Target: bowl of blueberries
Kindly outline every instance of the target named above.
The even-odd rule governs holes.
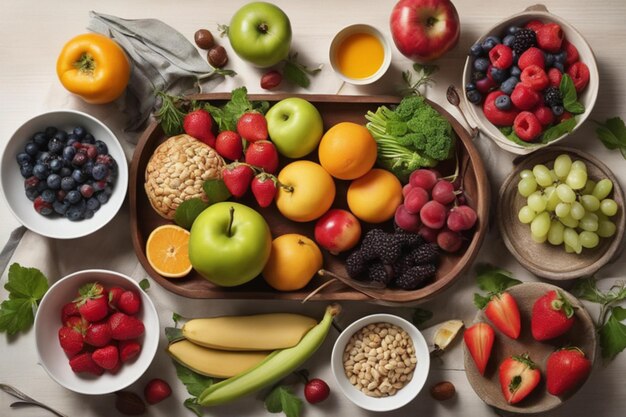
[[[471,46],[464,68],[463,77],[465,106],[481,131],[493,140],[499,147],[516,154],[527,154],[564,139],[582,125],[593,109],[598,94],[599,78],[596,60],[591,48],[580,33],[569,23],[548,11],[543,5],[535,5],[502,21],[490,29]]]
[[[122,146],[111,130],[97,119],[83,112],[72,110],[54,110],[33,117],[17,129],[5,146],[1,161],[1,184],[3,193],[11,211],[25,227],[43,236],[60,239],[78,238],[92,233],[104,226],[115,216],[125,199],[128,182],[128,168]]]

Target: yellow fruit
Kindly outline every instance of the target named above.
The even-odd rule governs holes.
[[[365,126],[350,122],[343,122],[335,125],[328,130],[323,136],[319,145],[318,152],[320,163],[333,177],[345,180],[350,180],[358,178],[366,174],[373,167],[377,157],[377,146],[376,142]]]
[[[300,289],[307,285],[312,278],[323,265],[323,258],[320,250],[316,243],[304,235],[296,234],[286,234],[280,236],[273,240],[270,257],[263,270],[262,274],[267,283],[275,289],[282,291],[291,291]]]
[[[371,223],[380,223],[388,220],[393,217],[397,208],[402,202],[402,186],[397,177],[388,171],[381,169],[372,169],[368,173],[352,182],[349,187],[347,193],[347,200],[350,211],[361,220]]]
[[[182,328],[182,334],[188,340],[196,344],[215,349],[235,351],[264,350],[272,350],[286,348],[296,345],[309,330],[316,325],[317,321],[304,315],[288,313],[270,313],[244,316],[228,316],[193,319],[186,322]]]
[[[156,272],[165,277],[172,278],[184,277],[191,271],[192,267],[188,254],[188,246],[190,233],[185,229],[176,225],[168,224],[157,227],[152,231],[148,238],[146,245],[146,256],[150,265]]]

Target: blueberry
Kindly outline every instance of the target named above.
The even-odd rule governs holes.
[[[510,70],[510,75],[519,79],[521,76],[521,69],[517,66],[513,66]]]
[[[54,211],[60,215],[65,215],[66,212],[70,206],[71,205],[67,202],[57,201],[52,202]]]
[[[37,185],[37,189],[40,193],[44,190],[48,188],[46,181],[40,181]]]
[[[74,171],[72,173],[72,177],[76,183],[84,183],[87,179],[87,175],[80,169],[74,169]]]
[[[25,178],[31,177],[33,174],[33,167],[32,163],[28,163],[20,166],[20,171],[21,175]]]
[[[31,189],[26,189],[25,192],[26,196],[30,201],[34,201],[39,195],[40,194],[36,187]]]
[[[512,47],[513,42],[515,39],[516,38],[512,35],[508,35],[504,37],[502,41],[503,45],[505,45],[509,47]]]
[[[59,175],[62,177],[70,177],[72,173],[72,170],[68,167],[64,167],[60,169]]]
[[[564,112],[564,107],[560,105],[556,105],[551,107],[552,112],[556,117],[561,116]]]
[[[483,72],[487,71],[488,68],[490,64],[489,60],[486,58],[478,58],[474,60],[473,66],[476,71]]]
[[[507,79],[509,75],[509,71],[495,67],[491,67],[490,72],[491,76],[495,82],[500,83]]]
[[[50,189],[57,190],[61,188],[61,186],[62,178],[57,174],[51,174],[47,177],[46,182],[47,184]]]
[[[495,99],[495,107],[501,110],[508,110],[510,109],[512,104],[511,101],[510,97],[508,95],[504,94],[499,96]]]
[[[61,130],[60,130],[54,135],[53,139],[56,139],[62,142],[66,142],[67,138],[67,134],[65,131]]]
[[[67,139],[66,146],[72,146],[76,143],[79,143],[79,139],[74,136],[76,135],[72,135],[72,137]]]
[[[58,130],[57,128],[53,126],[48,126],[50,127],[46,127],[45,131],[44,131],[46,136],[49,138],[51,138],[56,134]]]
[[[56,158],[49,161],[49,167],[52,172],[58,172],[63,168],[63,164],[62,160]]]
[[[86,132],[86,131],[82,126],[78,126],[74,128],[72,132],[75,136],[76,138],[81,139],[85,136]]]
[[[72,164],[79,167],[85,164],[86,163],[88,158],[86,154],[81,152],[77,152],[74,156],[72,160]]]
[[[70,176],[66,176],[62,178],[61,185],[61,189],[67,191],[73,190],[76,186],[76,181]]]
[[[27,163],[31,163],[33,161],[32,160],[31,156],[24,152],[21,152],[16,155],[16,159],[19,166],[23,165]]]
[[[53,212],[52,206],[47,204],[40,206],[38,213],[44,216],[48,216],[52,214]]]
[[[519,81],[519,79],[513,76],[512,76],[508,78],[500,85],[500,90],[506,94],[509,95],[512,93],[515,87]]]
[[[48,139],[45,134],[44,132],[37,132],[32,138],[34,142],[38,145],[42,147],[44,147],[47,145]]]
[[[501,39],[495,36],[488,36],[482,43],[481,45],[484,53],[488,53],[492,48],[501,43]]]
[[[472,45],[470,49],[470,55],[475,57],[479,57],[483,54],[483,50],[481,45],[477,43],[473,45]]]
[[[474,104],[479,104],[482,100],[482,94],[477,90],[471,90],[466,93],[466,95],[469,101]]]
[[[544,57],[545,67],[548,68],[553,66],[555,62],[555,55],[547,52],[544,52]]]
[[[46,178],[49,174],[49,170],[45,165],[41,163],[37,163],[33,168],[32,174],[34,175],[38,178],[42,180],[46,179]]]
[[[511,26],[507,28],[507,32],[509,35],[513,35],[518,32],[521,28],[516,26]]]
[[[72,161],[72,160],[76,153],[76,149],[72,146],[65,146],[63,150],[63,157],[65,160]]]
[[[64,144],[62,140],[58,139],[55,135],[55,137],[51,139],[48,143],[48,149],[50,153],[55,154],[61,154],[64,148]]]
[[[108,152],[108,148],[106,144],[103,141],[97,140],[96,139],[95,146],[98,154],[103,155],[107,154]]]
[[[33,176],[29,177],[24,180],[24,186],[25,190],[32,189],[37,189],[38,185],[40,181],[39,179]]]
[[[92,176],[92,172],[95,165],[93,161],[92,160],[88,160],[83,166],[82,168],[81,168],[83,172],[87,177],[91,177]]]
[[[52,202],[56,201],[56,194],[53,190],[49,189],[44,189],[46,190],[42,191],[41,196],[43,200],[44,201],[48,203],[54,203]]]
[[[65,200],[71,204],[75,204],[79,202],[82,198],[82,197],[79,191],[76,190],[72,190],[67,193]]]
[[[93,144],[95,143],[95,139],[92,134],[88,133],[86,133],[82,139],[82,143],[89,144]]]
[[[472,82],[469,82],[465,84],[465,91],[469,91],[474,90],[476,89],[476,85]]]
[[[106,165],[102,164],[95,164],[95,165],[92,171],[92,175],[95,180],[99,181],[104,179],[108,176],[109,172],[109,170]]]
[[[106,181],[96,181],[98,182],[94,182],[93,185],[94,191],[99,192],[97,191],[102,191],[105,189],[106,185]]]
[[[110,186],[106,186],[104,190],[104,193],[108,196],[110,197],[112,195],[113,191],[112,187]]]
[[[24,149],[27,154],[31,156],[36,156],[39,151],[39,147],[36,143],[32,142],[28,142],[30,143],[27,143]]]
[[[109,198],[109,194],[106,193],[106,191],[103,191],[96,194],[96,196],[97,200],[102,204],[104,204],[108,202]]]
[[[562,73],[564,73],[564,67],[563,63],[555,61],[553,65],[553,67],[557,69]]]
[[[557,62],[563,64],[566,62],[567,56],[567,52],[564,50],[556,54],[554,59],[556,63]]]
[[[486,75],[484,72],[476,71],[474,72],[472,72],[471,77],[472,81],[475,82],[480,80],[486,77]]]
[[[89,219],[93,217],[95,213],[93,210],[87,209],[86,209],[83,215],[84,220],[85,219]]]
[[[97,197],[90,197],[86,202],[87,209],[91,210],[96,211],[100,208],[101,204]]]
[[[65,217],[72,221],[79,221],[83,215],[83,210],[79,209],[81,208],[73,205],[69,207],[65,213]]]

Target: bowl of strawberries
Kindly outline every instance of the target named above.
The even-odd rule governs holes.
[[[587,118],[595,105],[599,86],[599,78],[596,60],[590,46],[573,26],[561,18],[551,13],[543,5],[535,5],[502,21],[490,29],[471,46],[463,71],[464,101],[469,114],[481,131],[503,149],[516,154],[526,154],[564,139],[577,129]]]
[[[76,272],[59,280],[47,291],[38,308],[34,326],[39,361],[51,378],[65,388],[81,394],[98,395],[115,392],[129,386],[142,376],[152,362],[158,346],[159,336],[159,322],[156,310],[151,300],[132,278],[113,271],[94,269]]]

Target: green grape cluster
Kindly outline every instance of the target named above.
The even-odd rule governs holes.
[[[573,161],[569,155],[561,154],[554,161],[552,169],[543,164],[536,164],[532,169],[522,170],[518,184],[518,193],[527,199],[526,204],[518,212],[519,221],[530,226],[532,239],[539,243],[548,242],[553,245],[564,245],[566,252],[580,254],[584,248],[592,249],[598,246],[600,238],[612,237],[616,231],[616,225],[611,219],[618,212],[618,204],[610,197],[613,187],[612,181],[605,178],[596,182],[588,177],[585,162],[578,160]]]

